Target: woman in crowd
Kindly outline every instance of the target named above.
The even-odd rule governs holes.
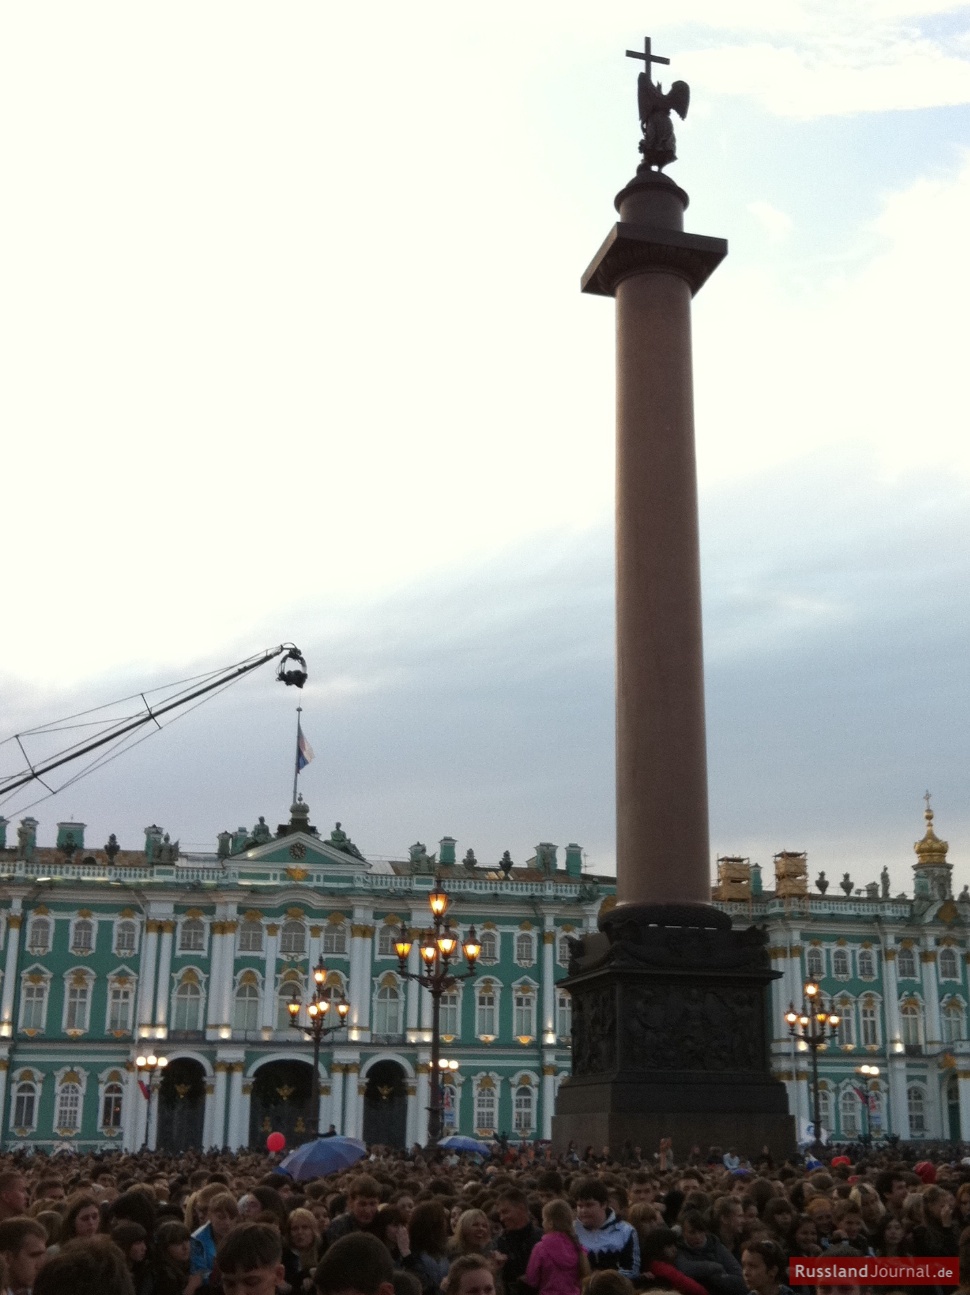
[[[882,1257],[897,1257],[911,1254],[911,1246],[907,1244],[906,1234],[902,1222],[893,1215],[886,1212],[876,1228],[873,1238],[873,1247],[877,1256]]]
[[[959,1240],[957,1228],[953,1225],[953,1203],[949,1192],[935,1184],[926,1188],[922,1194],[923,1204],[923,1223],[915,1227],[912,1234],[912,1253],[918,1256],[956,1256],[959,1251]]]
[[[155,1232],[154,1285],[154,1295],[183,1295],[189,1288],[190,1233],[185,1225],[176,1220],[168,1220],[159,1224]],[[197,1287],[200,1283],[199,1279],[193,1284]]]
[[[491,1225],[487,1215],[480,1209],[468,1209],[460,1214],[448,1248],[449,1255],[453,1259],[465,1254],[477,1254],[488,1257],[494,1252]]]
[[[101,1220],[100,1206],[94,1196],[84,1193],[80,1193],[68,1198],[60,1238],[60,1245],[76,1238],[86,1238],[97,1234],[100,1230]]]
[[[678,1245],[678,1234],[671,1229],[661,1226],[652,1229],[641,1235],[641,1264],[643,1273],[654,1277],[663,1289],[677,1291],[684,1295],[708,1295],[705,1287],[678,1269],[676,1265]]]
[[[447,1253],[447,1218],[441,1198],[418,1203],[411,1215],[406,1238],[402,1232],[399,1242],[402,1264],[405,1269],[414,1273],[420,1281],[424,1295],[437,1295],[449,1268]]]
[[[795,1219],[788,1238],[787,1247],[788,1256],[818,1257],[823,1251],[819,1244],[817,1228],[814,1220],[809,1214],[802,1214]]]
[[[320,1256],[320,1238],[314,1214],[308,1208],[296,1207],[288,1214],[283,1227],[283,1260],[287,1282],[295,1293],[308,1290],[312,1287],[312,1274]]]

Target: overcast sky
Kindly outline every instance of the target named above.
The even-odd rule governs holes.
[[[4,734],[238,659],[289,638],[309,657],[303,724],[317,755],[301,783],[321,829],[338,819],[367,853],[397,856],[449,833],[481,859],[526,858],[539,840],[582,843],[591,870],[614,867],[612,612],[613,305],[578,293],[580,275],[615,219],[612,200],[637,166],[636,65],[623,55],[649,35],[693,93],[672,176],[691,194],[688,229],[729,239],[730,257],[695,300],[695,375],[704,572],[712,849],[768,861],[780,848],[808,850],[810,867],[869,881],[884,863],[906,889],[927,786],[963,886],[969,849],[970,454],[967,407],[970,192],[970,6],[931,0],[678,0],[677,5],[532,3],[468,5],[174,3],[153,8],[93,0],[86,4],[7,5],[0,14],[0,97],[5,185],[0,354],[7,631],[0,642]],[[129,846],[155,821],[186,843],[212,847],[221,828],[284,818],[291,788],[295,696],[263,671],[33,812],[48,843],[60,817],[87,821],[92,845],[113,831]],[[34,797],[24,794],[0,806],[12,818]]]

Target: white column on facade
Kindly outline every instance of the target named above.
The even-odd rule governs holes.
[[[542,978],[541,1005],[542,1020],[539,1024],[540,1037],[544,1043],[554,1043],[556,1035],[555,994],[555,944],[556,936],[552,915],[545,915],[545,928],[542,933],[543,946],[542,951]],[[544,1133],[542,1137],[548,1137],[552,1135]]]
[[[122,1117],[122,1142],[124,1150],[129,1152],[137,1150],[140,1145],[137,1140],[137,1130],[140,1105],[145,1102],[137,1083],[137,1076],[132,1062],[126,1063]]]
[[[428,1119],[430,1103],[430,1053],[424,1049],[419,1055],[416,1102],[417,1107],[416,1118],[417,1131],[415,1141],[420,1145],[425,1145],[427,1141]]]
[[[335,1124],[338,1134],[345,1135],[343,1123],[344,1062],[333,1061],[331,1068],[331,1097],[330,1101],[331,1117],[330,1122]]]
[[[926,1037],[928,1048],[934,1051],[940,1047],[942,1039],[940,1004],[936,962],[937,958],[936,950],[923,950],[920,954],[923,987],[926,1006]]]
[[[207,1001],[206,1022],[208,1029],[224,1023],[219,1019],[222,1003],[223,968],[225,943],[225,923],[221,921],[214,921],[211,926],[211,944],[209,978]]]
[[[235,964],[235,951],[239,922],[233,917],[224,923],[224,938],[223,961],[219,986],[220,1000],[219,1025],[231,1026]]]
[[[321,1075],[320,1086],[320,1094],[317,1115],[317,1127],[319,1132],[326,1132],[330,1123],[337,1124],[337,1120],[331,1116],[331,1081]]]
[[[207,1150],[214,1145],[215,1107],[215,1085],[212,1079],[207,1078],[205,1086],[205,1097],[203,1127],[203,1150]]]
[[[276,994],[277,962],[279,938],[279,924],[271,923],[266,926],[264,984],[261,1018],[261,1027],[265,1030],[275,1028],[276,1012]]]
[[[214,1064],[215,1076],[213,1105],[214,1109],[211,1133],[212,1144],[218,1147],[222,1147],[226,1139],[227,1087],[227,1068],[230,1063],[217,1060]]]
[[[5,1055],[0,1061],[0,1117],[6,1110],[6,1092],[9,1070],[9,1059]]]
[[[554,1053],[550,1052],[544,1054],[544,1063],[542,1069],[541,1108],[539,1119],[540,1136],[547,1140],[552,1138],[552,1121],[555,1105],[555,1085],[556,1067],[554,1063]]]
[[[358,1085],[360,1066],[359,1060],[353,1060],[345,1063],[344,1087],[344,1124],[343,1133],[345,1137],[360,1138],[359,1121],[359,1104]]]
[[[419,1013],[420,987],[416,980],[408,980],[406,992],[406,1025],[408,1041],[415,1042],[414,1033],[419,1027]],[[407,966],[409,972],[415,975],[420,972],[420,957],[418,944],[415,940],[409,953]]]
[[[139,969],[139,997],[137,1017],[138,1037],[149,1037],[153,1020],[159,930],[162,924],[159,920],[149,919],[146,924]]]
[[[907,1094],[907,1079],[906,1060],[905,1055],[890,1053],[887,1066],[888,1072],[888,1110],[885,1116],[888,1124],[887,1132],[896,1133],[903,1142],[910,1140],[910,1133]]]
[[[406,1141],[408,1149],[421,1140],[418,1099],[418,1085],[416,1081],[410,1079],[407,1083],[407,1104]]]
[[[159,958],[154,1020],[157,1027],[166,1027],[168,1019],[169,993],[175,924],[174,920],[166,920],[159,923],[161,934],[159,946]]]
[[[350,1014],[351,1038],[367,1038],[370,1027],[370,1005],[372,990],[373,946],[373,912],[371,908],[355,905],[351,930],[351,977],[350,992],[351,1010]]]
[[[23,916],[19,910],[21,902],[19,897],[13,901],[14,909],[8,914],[6,935],[7,943],[5,954],[4,975],[0,1005],[0,1036],[11,1037],[13,1033],[13,1013],[15,993],[18,971],[18,956],[20,945],[20,934]]]
[[[960,1134],[961,1140],[966,1141],[970,1138],[970,1069],[959,1069],[957,1073],[960,1122]]]
[[[309,927],[308,961],[308,965],[310,969],[310,976],[312,979],[312,970],[321,957],[322,949],[322,939],[323,929],[321,925],[315,924]]]
[[[147,1140],[149,1150],[155,1151],[157,1144],[159,1113],[159,1084],[161,1076],[157,1074],[151,1082],[151,1100],[150,1104],[146,1102]]]
[[[242,1090],[243,1062],[231,1062],[228,1074],[229,1079],[227,1144],[233,1152],[246,1144],[247,1138],[243,1130],[242,1117]]]
[[[901,1043],[901,1023],[899,1007],[899,997],[896,962],[897,952],[895,948],[883,946],[883,957],[884,1000],[887,1056],[893,1054],[894,1045]]]

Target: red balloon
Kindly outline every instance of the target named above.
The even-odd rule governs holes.
[[[285,1148],[286,1142],[285,1136],[279,1132],[272,1132],[267,1136],[266,1143],[267,1150],[274,1153],[281,1151]]]

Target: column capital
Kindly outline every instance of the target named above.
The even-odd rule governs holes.
[[[23,919],[22,914],[10,912],[7,917],[7,921],[8,925],[11,930],[19,930],[22,924]]]
[[[887,947],[882,950],[884,960],[888,963],[896,962],[897,957],[897,950],[891,947]]]

